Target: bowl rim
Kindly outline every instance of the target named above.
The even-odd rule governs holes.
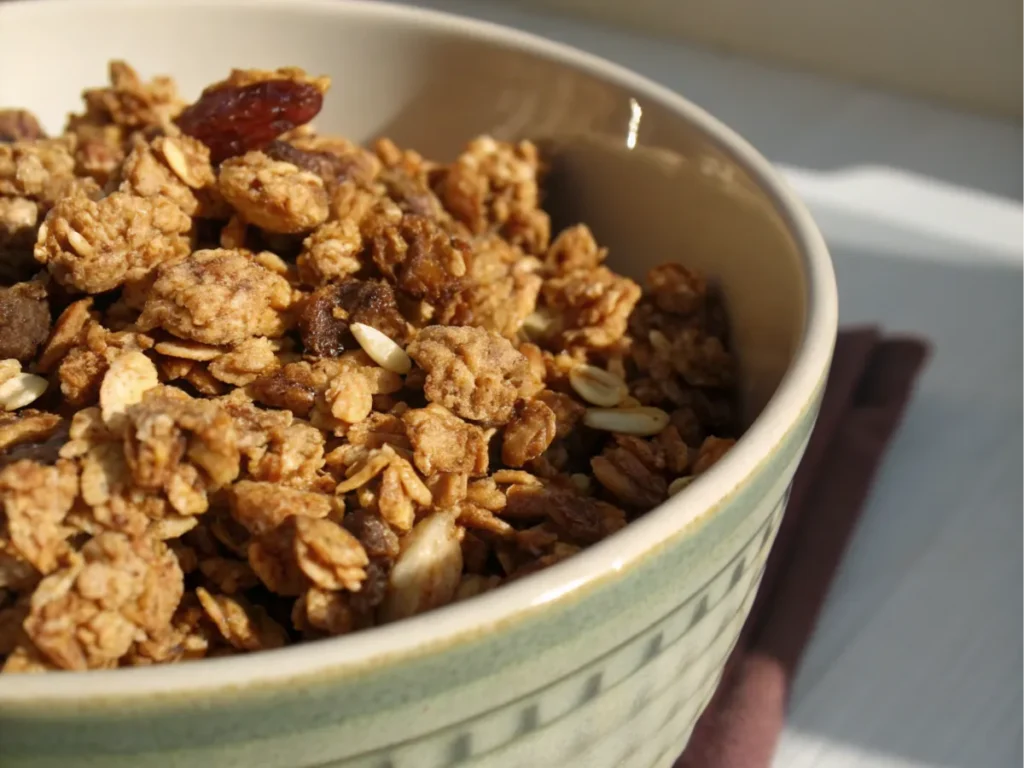
[[[635,92],[638,98],[655,102],[690,123],[735,160],[770,199],[793,239],[805,273],[807,309],[801,340],[776,391],[732,451],[680,496],[670,499],[614,535],[567,560],[493,592],[388,625],[345,636],[251,654],[170,665],[36,675],[0,675],[0,705],[16,704],[21,712],[27,707],[80,703],[124,705],[125,700],[158,699],[259,689],[314,675],[340,677],[380,665],[445,651],[503,625],[520,622],[591,591],[676,540],[693,522],[721,508],[770,456],[813,403],[827,376],[837,329],[837,294],[832,264],[824,241],[806,208],[765,158],[734,131],[679,94],[624,67],[567,45],[509,27],[439,11],[370,0],[148,0],[15,0],[0,7],[0,15],[39,18],[62,11],[95,13],[132,7],[158,11],[193,12],[216,8],[260,7],[294,15],[402,21],[428,30],[463,36],[512,49],[583,72]]]

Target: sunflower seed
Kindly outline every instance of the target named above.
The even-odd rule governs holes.
[[[669,414],[659,408],[647,407],[636,407],[632,408],[591,408],[586,411],[583,421],[585,425],[594,429],[638,436],[652,436],[661,432],[669,423],[670,419]]]
[[[353,323],[350,327],[352,334],[369,357],[386,370],[402,375],[406,374],[411,370],[412,362],[407,353],[395,342],[382,332],[371,326],[360,323]]]
[[[625,383],[618,377],[600,368],[586,364],[575,367],[569,374],[570,383],[574,390],[585,400],[594,405],[605,407],[615,407],[628,395],[628,389]]]

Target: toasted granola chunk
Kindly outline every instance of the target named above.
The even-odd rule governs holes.
[[[232,516],[254,535],[261,535],[276,528],[289,517],[297,515],[313,518],[323,518],[329,515],[335,507],[331,497],[318,493],[282,487],[274,483],[243,480],[231,486],[231,506]]]
[[[398,289],[412,297],[434,301],[441,300],[463,286],[471,253],[468,243],[453,236],[431,219],[413,214],[405,214],[397,225],[386,224],[379,227],[371,227],[368,234],[372,259],[378,268]]]
[[[178,337],[208,344],[238,344],[253,336],[279,336],[285,328],[286,320],[283,313],[291,303],[291,290],[286,280],[256,263],[244,251],[216,249],[193,252],[187,259],[166,265],[157,271],[156,278],[137,323],[142,330],[149,330],[160,327]]]
[[[133,644],[161,631],[169,624],[183,593],[183,577],[176,558],[163,543],[150,538],[130,538],[122,534],[109,532],[96,535],[69,564],[46,577],[32,595],[30,612],[24,623],[25,630],[36,647],[53,663],[62,669],[75,670],[113,667],[128,653]]]
[[[406,350],[414,361],[427,372],[424,390],[429,400],[444,406],[462,418],[497,424],[507,423],[512,416],[515,401],[532,394],[538,388],[526,357],[516,350],[507,339],[495,333],[468,326],[431,326],[423,329]]]
[[[478,426],[465,422],[443,406],[431,402],[426,408],[406,411],[402,418],[414,450],[414,460],[417,467],[424,475],[431,475],[439,472],[462,473],[477,476],[485,474],[488,466],[488,455],[489,433]]]
[[[591,270],[580,270],[552,278],[545,282],[542,292],[548,306],[561,313],[561,330],[556,340],[561,348],[580,346],[586,348],[602,348],[611,346],[625,335],[630,314],[641,296],[641,287],[628,278],[616,274],[604,266]]]
[[[542,400],[532,399],[517,403],[513,417],[504,428],[502,446],[502,461],[510,467],[522,467],[529,461],[542,455],[553,441],[557,433],[557,421],[555,413]]]
[[[63,523],[78,493],[78,479],[76,470],[71,462],[61,462],[54,466],[44,466],[29,460],[21,460],[8,465],[0,471],[0,508],[3,512],[0,528],[8,537],[15,552],[43,575],[51,573],[69,550],[66,540],[72,531]]]
[[[100,293],[143,278],[153,269],[164,262],[173,262],[187,255],[190,247],[188,235],[193,224],[189,216],[170,200],[163,197],[143,197],[126,192],[116,192],[98,201],[83,195],[69,195],[60,199],[47,219],[35,248],[35,257],[62,286],[90,293]]]
[[[143,197],[168,199],[176,204],[189,216],[195,216],[200,212],[201,200],[197,193],[213,186],[215,179],[209,156],[209,150],[199,142],[189,137],[171,137],[159,136],[150,143],[139,143],[126,157],[121,169],[122,178],[121,189]]]
[[[258,150],[226,161],[221,165],[218,178],[218,187],[225,200],[237,210],[245,220],[270,232],[291,234],[312,230],[328,217],[328,196],[321,177],[285,162],[273,160]]]
[[[329,221],[316,228],[303,242],[303,249],[296,260],[299,273],[304,282],[311,285],[316,285],[345,278],[360,271],[364,266],[360,256],[364,244],[363,237],[357,222],[350,218]]]
[[[34,139],[0,144],[0,196],[8,196],[28,199],[39,204],[47,212],[74,181],[75,161],[71,149],[74,144],[64,139]]]

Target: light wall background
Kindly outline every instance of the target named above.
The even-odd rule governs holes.
[[[908,93],[968,109],[1008,117],[1021,118],[1022,82],[1022,0],[503,0],[508,3],[534,6],[564,14],[569,13],[662,36],[675,37]]]

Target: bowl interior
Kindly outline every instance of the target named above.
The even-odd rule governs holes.
[[[743,369],[745,419],[756,417],[778,385],[799,346],[806,315],[806,279],[797,247],[775,205],[717,140],[674,112],[619,83],[531,53],[497,31],[430,14],[351,4],[338,24],[335,3],[128,3],[109,1],[59,4],[60,13],[48,12],[46,2],[0,7],[0,105],[31,107],[51,130],[59,131],[68,111],[79,109],[81,89],[105,84],[108,59],[124,58],[144,75],[173,74],[188,98],[235,67],[271,68],[292,64],[332,76],[333,83],[316,126],[361,141],[384,135],[437,159],[452,159],[469,138],[485,132],[503,139],[529,138],[545,142],[554,163],[548,202],[558,224],[586,221],[610,252],[610,266],[639,279],[654,264],[677,259],[718,279],[732,317],[734,341]],[[24,51],[33,52],[30,65],[23,60]]]

